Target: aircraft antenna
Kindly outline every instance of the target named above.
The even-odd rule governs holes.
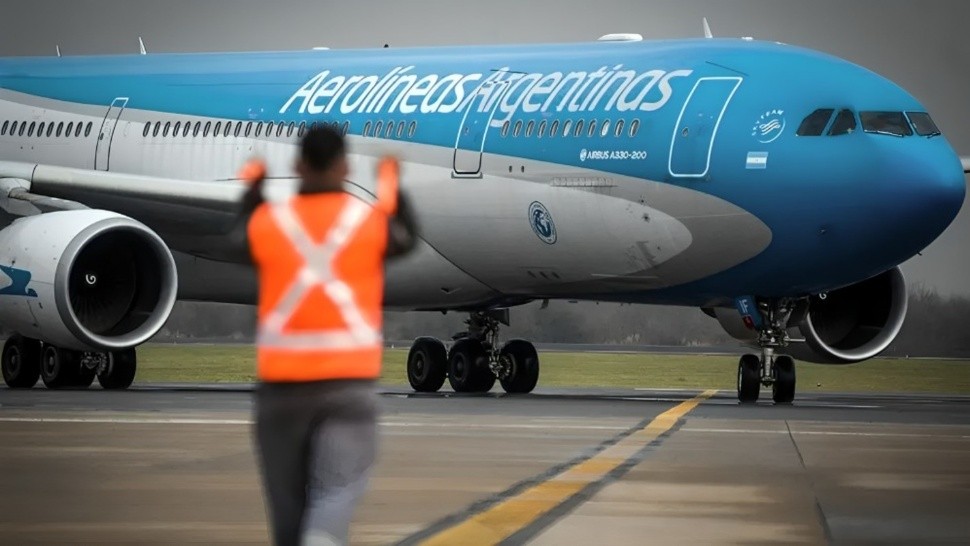
[[[139,45],[139,53],[142,55],[146,55],[147,51],[143,40],[142,37],[138,37]]]
[[[703,19],[703,26],[705,38],[711,39],[713,36],[712,32],[707,19],[705,16]]]

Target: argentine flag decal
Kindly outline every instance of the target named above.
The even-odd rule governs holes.
[[[748,152],[746,162],[746,169],[767,169],[768,152]]]

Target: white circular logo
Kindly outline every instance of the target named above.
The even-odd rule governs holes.
[[[580,152],[579,158],[581,162],[583,162],[587,159],[588,155],[588,151],[584,148]]]
[[[529,213],[530,223],[534,232],[544,242],[548,244],[554,244],[557,239],[556,229],[551,214],[542,203],[536,201],[530,204]]]
[[[786,126],[786,121],[784,117],[784,111],[779,109],[776,109],[767,111],[759,117],[752,130],[752,136],[756,138],[758,142],[767,144],[776,140],[782,135]]]

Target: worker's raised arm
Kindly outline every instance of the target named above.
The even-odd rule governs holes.
[[[415,247],[418,239],[416,221],[408,199],[400,190],[397,195],[397,202],[396,213],[389,218],[387,248],[385,258],[391,258],[408,253]]]

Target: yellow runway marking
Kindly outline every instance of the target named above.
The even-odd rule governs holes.
[[[421,544],[430,546],[459,544],[471,546],[497,544],[521,530],[583,490],[588,486],[604,479],[613,471],[636,455],[645,446],[672,428],[678,421],[702,402],[715,394],[717,390],[708,390],[664,412],[645,425],[589,459],[582,461],[543,481],[468,518],[427,538]]]

